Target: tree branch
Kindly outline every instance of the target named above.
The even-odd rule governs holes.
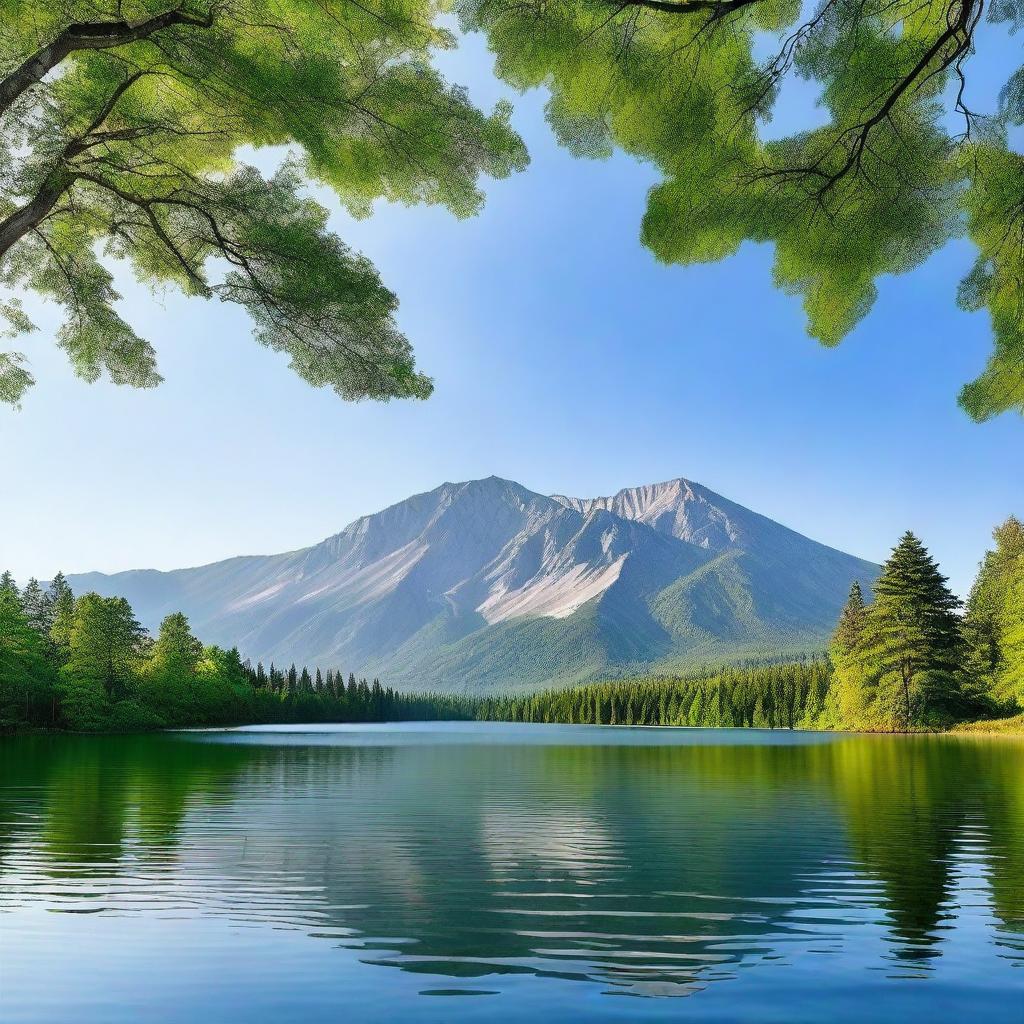
[[[135,24],[126,20],[88,23],[76,23],[69,25],[48,44],[37,51],[0,82],[0,113],[5,112],[21,94],[39,82],[73,52],[81,50],[109,49],[147,38],[169,27],[183,25],[201,28],[211,28],[214,16],[212,10],[203,18],[178,9],[172,9]]]
[[[50,212],[64,194],[72,187],[77,177],[75,173],[61,166],[56,168],[49,174],[36,194],[30,201],[17,209],[0,223],[0,260],[11,247],[28,232],[38,226]]]
[[[611,0],[620,10],[630,7],[641,7],[661,13],[680,14],[688,14],[698,12],[711,12],[712,19],[716,20],[736,11],[760,2],[760,0]]]

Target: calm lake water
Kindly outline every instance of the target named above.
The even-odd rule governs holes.
[[[1012,740],[822,736],[817,734],[481,724],[435,724],[215,732],[127,738],[28,737],[0,739],[0,1020],[51,1024],[137,1022],[544,1021],[886,1022],[975,1020],[1024,1024],[1024,743]]]

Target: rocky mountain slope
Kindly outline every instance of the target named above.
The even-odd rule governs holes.
[[[853,578],[870,587],[879,567],[815,542],[683,479],[623,490],[611,497],[584,499],[537,494],[511,481],[493,478],[444,485],[353,522],[340,533],[312,547],[280,555],[239,557],[201,567],[165,572],[141,570],[108,575],[90,573],[69,578],[75,590],[124,595],[150,630],[170,611],[183,609],[204,642],[236,646],[254,660],[338,667],[380,677],[408,689],[482,690],[566,683],[641,670],[669,671],[689,665],[822,648]]]

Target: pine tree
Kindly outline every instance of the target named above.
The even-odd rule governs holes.
[[[894,549],[874,586],[875,600],[869,612],[870,650],[867,657],[880,679],[875,703],[884,723],[900,732],[919,725],[938,724],[953,717],[963,704],[962,679],[959,672],[963,643],[957,610],[961,603],[947,587],[947,581],[919,539],[908,530]]]
[[[859,582],[854,580],[828,650],[835,669],[835,678],[827,696],[824,700],[819,719],[820,723],[832,728],[851,729],[863,728],[870,725],[869,707],[872,699],[871,676],[865,662],[865,648],[868,641],[869,617]]]
[[[75,615],[75,600],[74,595],[62,572],[58,572],[50,583],[50,618],[49,635],[59,665],[64,663],[69,656],[71,636]]]
[[[0,576],[0,594],[12,595],[15,599],[21,598],[13,576],[9,570],[5,570]]]
[[[847,601],[841,613],[840,618],[832,639],[832,650],[841,656],[848,656],[860,650],[863,645],[867,620],[866,608],[860,583],[855,580],[851,586]]]
[[[21,606],[29,625],[43,637],[48,631],[48,617],[49,596],[34,577],[29,579],[21,594]]]

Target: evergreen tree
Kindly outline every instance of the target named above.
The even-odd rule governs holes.
[[[156,670],[181,676],[194,675],[203,654],[203,648],[201,642],[191,634],[188,619],[183,613],[177,612],[166,616],[161,624],[159,633],[150,653],[150,664]]]
[[[21,606],[30,626],[41,636],[45,635],[48,631],[49,608],[50,600],[49,596],[34,577],[29,580],[21,594]]]
[[[872,698],[871,677],[865,662],[865,647],[868,636],[868,614],[859,582],[854,580],[830,645],[830,653],[835,669],[834,683],[827,698],[822,701],[820,723],[831,728],[863,728],[870,725],[869,706]]]
[[[196,685],[196,675],[204,652],[201,642],[191,634],[187,617],[180,612],[168,615],[162,621],[157,639],[153,644],[144,672],[144,680],[141,692],[146,704],[170,724],[198,724],[204,721]]]
[[[869,613],[870,648],[867,657],[879,680],[875,706],[886,726],[901,731],[917,726],[937,724],[951,720],[964,704],[960,666],[963,645],[959,619],[955,611],[961,603],[946,586],[947,581],[919,539],[908,530],[894,549],[875,585],[875,600]]]
[[[1012,698],[1014,694],[1012,675],[1008,673],[1003,650],[1004,621],[1012,587],[1024,573],[1024,525],[1015,516],[1011,516],[993,531],[995,548],[986,552],[967,602],[964,620],[964,632],[970,651],[970,669],[980,677],[996,700]]]
[[[71,634],[75,616],[75,597],[62,572],[58,572],[50,585],[49,620],[49,636],[59,664],[64,664],[70,653]]]
[[[833,651],[842,656],[848,656],[862,649],[867,621],[867,613],[860,582],[855,580],[852,584],[847,601],[841,613],[838,625],[833,635],[832,644]]]

